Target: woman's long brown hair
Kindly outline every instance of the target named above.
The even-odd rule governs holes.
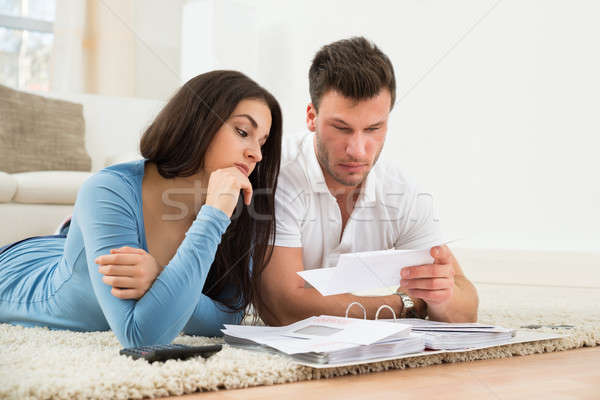
[[[241,197],[231,223],[222,238],[202,292],[225,305],[233,312],[244,310],[248,304],[261,304],[259,287],[261,274],[271,258],[272,248],[269,244],[275,235],[274,196],[280,164],[282,128],[282,117],[279,104],[271,94],[242,73],[234,71],[213,71],[192,78],[175,94],[142,136],[140,146],[142,156],[155,164],[162,177],[167,178],[191,176],[202,170],[206,151],[217,132],[232,113],[240,101],[247,99],[256,99],[264,101],[270,109],[272,120],[269,136],[262,149],[262,160],[249,177],[254,193],[250,209],[243,204]]]

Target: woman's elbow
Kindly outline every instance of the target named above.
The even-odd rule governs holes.
[[[162,332],[145,330],[145,332],[130,329],[129,331],[115,332],[117,338],[123,347],[126,348],[157,345],[170,344],[175,337],[171,332]]]
[[[224,328],[224,324],[237,325],[241,323],[243,316],[243,312],[237,312],[235,313],[229,313],[226,315],[219,321],[209,321],[192,318],[184,328],[183,333],[187,335],[195,336],[218,337],[224,336],[222,330]]]

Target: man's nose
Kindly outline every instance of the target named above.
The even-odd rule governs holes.
[[[346,151],[347,155],[348,155],[354,159],[359,160],[364,160],[366,153],[366,141],[359,135],[352,135],[348,140],[346,147]]]

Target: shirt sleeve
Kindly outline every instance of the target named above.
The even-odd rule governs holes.
[[[236,325],[241,323],[243,315],[243,311],[234,312],[230,310],[224,305],[216,300],[214,300],[205,295],[202,295],[191,317],[183,329],[184,334],[200,336],[223,336],[222,329],[224,324],[232,324]]]
[[[416,188],[408,210],[406,222],[402,228],[404,231],[400,233],[399,237],[394,247],[400,249],[426,249],[440,244],[444,241],[443,237],[438,214],[434,202],[434,198],[432,194],[423,191]]]
[[[200,336],[223,336],[221,329],[224,324],[231,324],[236,325],[241,323],[244,315],[244,310],[234,311],[220,302],[222,299],[234,297],[238,297],[238,309],[243,303],[243,295],[237,292],[233,287],[230,286],[225,288],[219,295],[217,299],[212,299],[205,295],[201,297],[190,319],[183,330],[184,334]],[[249,271],[250,277],[252,277],[253,259],[251,256],[249,262]]]
[[[193,314],[197,313],[206,331],[214,330],[216,325],[221,326],[220,320],[224,318],[209,298],[201,293],[222,235],[231,221],[222,211],[206,205],[202,207],[173,258],[157,278],[152,286],[140,300],[122,300],[112,295],[110,286],[103,283],[95,259],[101,255],[109,254],[110,249],[126,246],[141,247],[140,236],[141,227],[137,226],[137,205],[133,188],[120,176],[106,172],[97,174],[84,183],[78,195],[75,210],[83,238],[89,274],[95,295],[111,328],[124,347],[170,343],[186,325]],[[205,305],[207,309],[198,312]]]
[[[275,239],[270,241],[276,246],[291,247],[302,247],[302,239],[300,221],[305,212],[301,196],[294,196],[286,190],[285,186],[280,183],[275,194],[275,212],[276,216]]]

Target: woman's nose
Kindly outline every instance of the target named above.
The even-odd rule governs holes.
[[[262,153],[260,147],[260,145],[255,145],[246,149],[246,157],[251,159],[256,163],[260,162],[262,159]]]

